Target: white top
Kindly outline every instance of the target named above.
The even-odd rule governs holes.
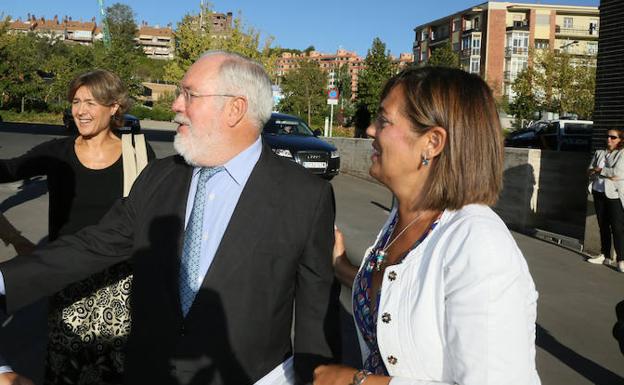
[[[436,227],[420,245],[409,253],[401,264],[387,267],[384,273],[377,322],[377,336],[381,355],[392,379],[390,384],[435,385],[448,384],[471,385],[540,385],[535,365],[535,330],[537,293],[525,260],[504,223],[489,207],[481,205],[469,205],[457,211],[445,211]],[[359,334],[363,360],[368,356],[368,348]],[[394,209],[384,227],[388,225],[396,213]],[[381,320],[384,314],[387,322]]]
[[[607,154],[606,150],[596,150],[594,154],[590,163],[589,169],[599,168],[602,169],[605,167],[606,154]],[[590,181],[590,192],[593,190],[599,192],[605,192],[605,178],[595,177],[591,183]]]

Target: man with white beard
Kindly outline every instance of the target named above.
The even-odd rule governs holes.
[[[86,276],[131,257],[135,268],[132,292],[132,329],[126,351],[125,382],[129,384],[253,384],[293,355],[296,383],[310,382],[314,367],[335,359],[340,342],[337,292],[331,261],[333,241],[334,206],[331,185],[291,162],[277,157],[260,139],[260,131],[271,115],[272,101],[270,80],[261,65],[239,55],[215,50],[205,54],[189,68],[178,88],[178,94],[172,106],[178,126],[174,147],[180,155],[155,161],[146,168],[136,181],[128,198],[118,201],[99,224],[59,240],[29,256],[16,258],[0,265],[3,280],[0,284],[0,293],[6,293],[6,308],[10,312]],[[291,343],[292,318],[295,339]]]

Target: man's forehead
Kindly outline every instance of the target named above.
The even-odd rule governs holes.
[[[195,62],[189,69],[185,75],[182,84],[185,86],[199,86],[210,83],[216,77],[221,60],[216,56],[210,56],[204,57]]]

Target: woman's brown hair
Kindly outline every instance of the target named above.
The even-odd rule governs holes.
[[[123,124],[123,115],[129,109],[131,102],[127,91],[120,78],[115,74],[106,70],[98,69],[93,71],[87,72],[79,75],[70,82],[67,97],[69,102],[71,103],[78,89],[83,86],[87,87],[97,102],[102,105],[109,106],[118,103],[119,107],[111,120],[111,125],[115,128],[120,128]]]
[[[502,178],[504,149],[499,117],[494,99],[490,88],[480,77],[458,69],[438,67],[407,68],[387,82],[381,96],[382,101],[397,85],[404,92],[405,108],[404,114],[410,121],[415,132],[423,134],[433,127],[441,127],[447,132],[446,143],[442,151],[430,164],[431,172],[424,191],[423,208],[439,210],[450,209],[459,209],[465,205],[476,203],[491,205],[495,204],[502,188]]]

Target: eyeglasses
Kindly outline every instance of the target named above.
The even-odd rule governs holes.
[[[607,138],[611,140],[621,139],[620,138],[619,136],[612,135],[608,135]]]
[[[214,96],[223,97],[239,97],[238,95],[226,94],[201,94],[191,90],[185,87],[179,86],[176,88],[175,97],[177,98],[181,95],[183,96],[186,104],[190,104],[193,98],[210,97]]]

